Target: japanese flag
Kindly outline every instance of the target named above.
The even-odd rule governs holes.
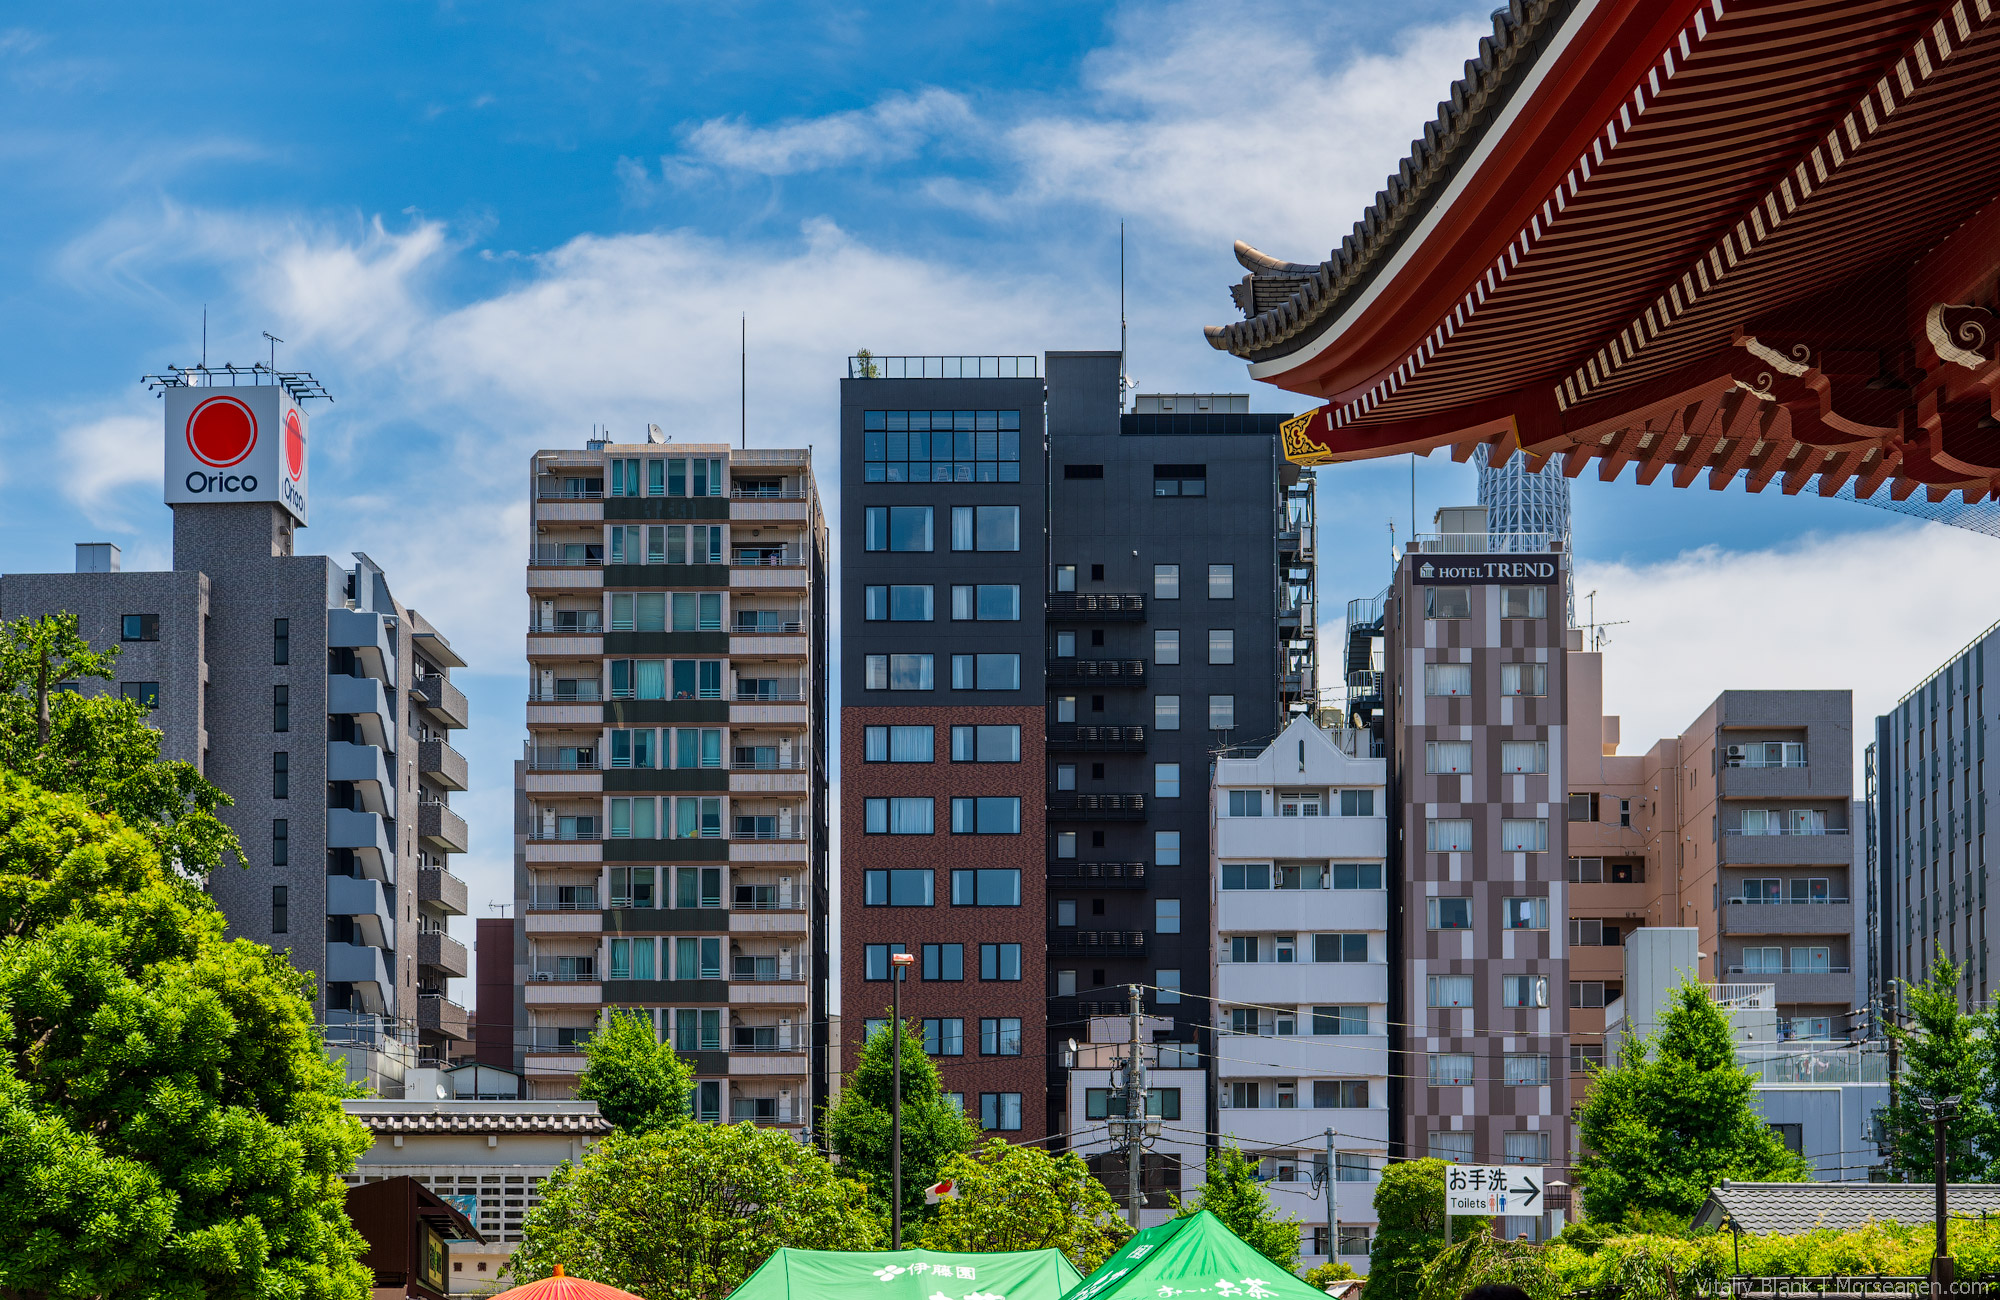
[[[925,1205],[935,1205],[946,1199],[956,1199],[955,1183],[950,1180],[937,1183],[927,1188],[925,1194]]]

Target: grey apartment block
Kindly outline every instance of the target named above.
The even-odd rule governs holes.
[[[448,871],[449,854],[465,850],[465,827],[447,801],[467,784],[465,762],[447,742],[449,731],[465,726],[465,700],[448,676],[461,662],[423,616],[396,601],[381,570],[361,554],[349,570],[324,557],[293,554],[293,521],[275,504],[175,505],[173,571],[152,573],[10,574],[0,578],[0,613],[9,618],[69,611],[92,644],[121,646],[114,683],[83,682],[81,690],[155,694],[164,756],[193,763],[235,802],[221,814],[243,843],[247,864],[213,874],[208,889],[227,918],[230,935],[282,948],[311,979],[310,991],[330,1041],[346,1052],[352,1073],[393,1094],[404,1070],[426,1057],[441,1062],[467,1033],[464,1010],[448,1000],[446,979],[467,974],[465,949],[445,932],[447,917],[465,912],[465,885]]]
[[[1910,691],[1889,713],[1875,719],[1875,741],[1868,753],[1874,856],[1872,913],[1878,920],[1872,998],[1877,1009],[1896,1007],[1895,980],[1926,980],[1940,957],[1960,965],[1962,999],[1971,1006],[1991,997],[1993,931],[1988,906],[1987,829],[1996,792],[1984,779],[1987,721],[1983,687],[2000,649],[2000,625],[1995,625]]]

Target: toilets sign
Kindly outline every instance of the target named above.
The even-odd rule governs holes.
[[[1457,1216],[1493,1216],[1539,1214],[1542,1210],[1543,1167],[1513,1165],[1489,1166],[1452,1164],[1448,1166],[1446,1176],[1446,1213]]]
[[[165,499],[168,504],[227,504],[264,502],[282,505],[303,527],[307,522],[307,487],[308,417],[283,384],[175,387],[164,390],[165,440]]]

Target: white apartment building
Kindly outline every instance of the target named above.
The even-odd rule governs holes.
[[[1153,1227],[1173,1217],[1178,1198],[1202,1183],[1208,1150],[1206,1123],[1209,1078],[1196,1044],[1170,1040],[1176,1024],[1171,1017],[1147,1015],[1140,1018],[1141,1053],[1147,1089],[1146,1117],[1158,1123],[1146,1139],[1140,1164],[1142,1201],[1140,1227]],[[1088,1022],[1087,1037],[1066,1054],[1066,1094],[1068,1150],[1083,1157],[1123,1210],[1127,1205],[1129,1154],[1111,1125],[1127,1113],[1122,1066],[1129,1053],[1130,1021],[1124,1016],[1093,1016]]]
[[[1338,1258],[1364,1272],[1375,1225],[1373,1198],[1389,1139],[1389,941],[1385,759],[1365,756],[1376,743],[1368,732],[1327,732],[1300,717],[1255,756],[1218,759],[1212,793],[1212,958],[1216,1003],[1212,1076],[1219,1133],[1262,1164],[1275,1207],[1305,1222],[1302,1255],[1307,1266],[1327,1260],[1328,1192],[1337,1196]],[[1327,1168],[1328,1128],[1334,1132],[1334,1179],[1315,1189],[1315,1173]]]
[[[517,886],[528,960],[522,1059],[531,1099],[568,1097],[583,1063],[579,1046],[607,1005],[642,1011],[695,1065],[697,1118],[808,1127],[827,1090],[826,531],[807,450],[742,450],[715,443],[591,441],[584,449],[539,451],[531,461],[532,547],[527,560],[528,747],[517,797]]]

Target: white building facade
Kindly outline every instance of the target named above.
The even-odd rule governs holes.
[[[1375,1226],[1373,1199],[1389,1142],[1389,928],[1387,880],[1386,760],[1370,757],[1367,732],[1328,732],[1300,717],[1255,757],[1223,758],[1215,763],[1211,874],[1215,1005],[1212,1087],[1218,1101],[1216,1131],[1262,1165],[1275,1207],[1303,1221],[1302,1258],[1308,1266],[1328,1259],[1330,1225],[1337,1231],[1337,1257],[1364,1272]],[[1333,1178],[1325,1178],[1331,1145]]]

